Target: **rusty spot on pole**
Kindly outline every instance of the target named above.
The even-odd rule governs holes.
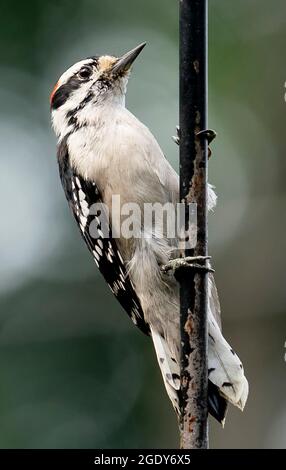
[[[185,331],[190,335],[192,334],[193,330],[193,322],[191,317],[189,314],[187,321],[185,325]]]
[[[188,422],[189,426],[189,432],[192,433],[193,431],[193,425],[196,421],[196,418],[193,416],[192,415],[189,419],[189,424]]]
[[[196,59],[193,63],[195,71],[198,75],[199,72],[199,61],[197,60]]]

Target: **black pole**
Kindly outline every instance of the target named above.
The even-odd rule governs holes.
[[[197,133],[207,129],[207,0],[180,0],[180,199],[187,205],[191,202],[197,202],[197,243],[194,249],[185,249],[183,255],[190,256],[207,256],[207,211],[206,206],[208,147],[205,133],[198,137]],[[181,442],[181,448],[208,448],[207,399],[207,387],[208,383],[207,370],[207,273],[188,270],[183,273],[180,282],[180,291],[181,307],[180,311],[181,345],[181,420],[180,424]],[[188,219],[185,226],[188,227]]]

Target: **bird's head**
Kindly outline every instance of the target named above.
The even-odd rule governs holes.
[[[105,106],[120,105],[124,106],[126,89],[131,67],[134,61],[147,43],[142,43],[135,48],[118,58],[111,56],[103,56],[87,58],[76,63],[64,72],[54,87],[50,97],[50,102],[53,127],[58,137],[62,138],[70,132],[91,122],[96,118],[96,114]]]

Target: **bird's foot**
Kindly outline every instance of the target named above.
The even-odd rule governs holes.
[[[195,135],[199,138],[206,138],[208,143],[208,145],[214,140],[217,135],[217,134],[214,130],[210,129],[206,129],[199,132]],[[180,145],[180,137],[181,135],[179,126],[176,126],[176,135],[174,136],[172,136],[173,141],[178,145]],[[208,158],[210,158],[211,154],[211,150],[212,149],[208,148]]]
[[[205,272],[209,272],[213,273],[215,271],[209,266],[209,262],[207,265],[202,263],[211,259],[211,256],[189,256],[185,257],[177,258],[169,260],[167,264],[161,267],[161,272],[166,273],[171,270],[175,273],[179,270],[184,269],[191,269],[195,271]]]
[[[209,144],[216,138],[217,134],[214,130],[210,129],[206,129],[201,131],[196,134],[197,137],[202,138],[202,137],[207,139],[208,144]]]
[[[178,126],[176,126],[176,135],[172,136],[173,141],[178,145],[180,145],[180,127]]]

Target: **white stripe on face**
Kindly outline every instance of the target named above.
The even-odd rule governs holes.
[[[67,70],[63,73],[57,83],[57,88],[58,88],[68,82],[69,79],[74,75],[85,65],[93,64],[94,63],[94,59],[90,58],[90,59],[81,60],[73,65]]]

